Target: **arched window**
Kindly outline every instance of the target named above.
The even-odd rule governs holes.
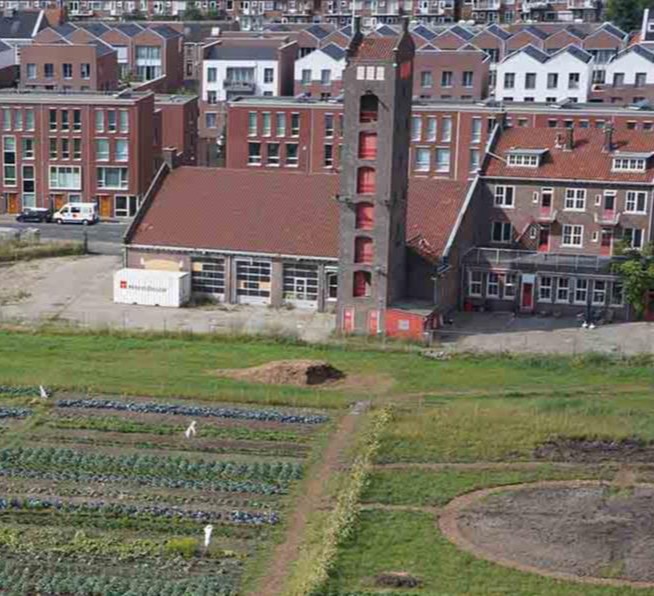
[[[354,271],[353,290],[353,297],[369,297],[371,294],[371,273],[364,271]]]
[[[363,237],[355,237],[355,263],[371,264],[373,261],[373,255],[374,251],[373,246],[373,241],[371,238]]]
[[[374,194],[376,190],[376,173],[374,168],[370,167],[362,167],[358,169],[357,178],[357,194]]]
[[[359,135],[359,159],[375,159],[377,155],[377,133],[372,131],[362,131]]]
[[[355,225],[357,229],[366,230],[371,230],[374,226],[374,207],[373,203],[363,202],[356,204],[356,220]]]
[[[377,122],[378,118],[378,106],[379,102],[377,96],[371,93],[361,95],[360,106],[360,122],[363,123]]]

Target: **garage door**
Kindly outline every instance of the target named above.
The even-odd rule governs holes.
[[[236,260],[236,294],[237,302],[243,304],[270,304],[271,292],[271,261],[256,260]]]
[[[211,295],[216,298],[223,300],[225,296],[225,262],[223,258],[203,257],[192,257],[192,293],[197,294]]]
[[[318,300],[318,269],[317,265],[305,264],[298,263],[296,264],[285,264],[283,269],[284,297],[285,302],[289,303],[301,308],[317,308]]]

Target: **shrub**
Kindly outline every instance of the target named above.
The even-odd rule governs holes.
[[[177,538],[173,538],[168,541],[165,546],[165,553],[172,555],[178,555],[188,559],[190,559],[197,555],[199,548],[199,542],[197,539],[189,537],[181,537]]]

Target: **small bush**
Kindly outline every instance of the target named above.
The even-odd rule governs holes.
[[[189,560],[198,554],[200,545],[197,539],[189,537],[181,537],[179,538],[171,538],[165,545],[165,552],[170,555],[178,555]]]

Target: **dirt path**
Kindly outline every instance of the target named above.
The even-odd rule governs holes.
[[[394,470],[426,470],[441,471],[450,469],[455,470],[481,471],[486,470],[532,470],[545,467],[549,467],[561,469],[576,469],[591,470],[622,467],[625,463],[618,460],[606,460],[608,461],[593,463],[571,462],[535,461],[503,462],[484,462],[458,463],[454,462],[448,463],[400,463],[378,464],[374,466],[375,471]],[[653,467],[653,463],[630,463],[629,468],[647,470]]]
[[[327,484],[332,474],[340,469],[342,457],[355,438],[355,433],[360,417],[369,407],[369,402],[358,402],[342,419],[324,451],[322,460],[318,466],[308,471],[310,479],[297,503],[289,520],[285,539],[275,550],[268,566],[268,572],[262,575],[262,584],[251,596],[281,596],[292,565],[297,560],[306,532],[308,522],[312,514],[323,506]]]

